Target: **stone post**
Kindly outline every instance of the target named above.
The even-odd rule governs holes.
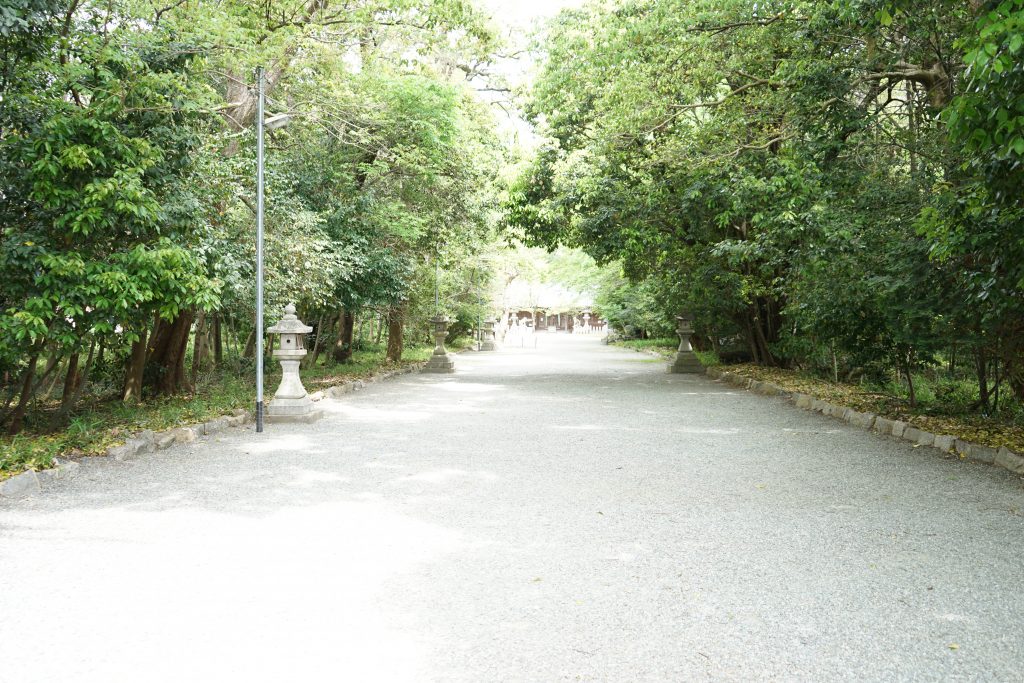
[[[317,419],[322,415],[315,407],[303,385],[299,373],[300,360],[308,353],[304,347],[304,336],[312,331],[312,327],[304,325],[296,316],[294,305],[288,304],[285,309],[285,315],[276,325],[268,329],[268,333],[278,335],[277,346],[272,355],[279,360],[283,372],[281,383],[267,409],[266,418],[268,422],[309,422]]]
[[[435,348],[431,357],[421,371],[425,373],[455,373],[454,361],[451,355],[446,352],[444,345],[449,322],[444,316],[438,315],[430,320],[433,326],[433,333],[435,344]]]
[[[668,373],[681,374],[698,374],[703,373],[704,369],[693,351],[690,341],[693,331],[691,321],[688,315],[683,314],[675,317],[678,321],[677,332],[680,338],[680,344],[673,362],[668,368]]]
[[[483,322],[481,346],[481,351],[493,351],[497,350],[497,344],[495,330],[496,320],[489,318]]]

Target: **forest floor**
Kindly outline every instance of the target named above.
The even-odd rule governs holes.
[[[1024,418],[1021,411],[1006,410],[992,417],[964,409],[963,402],[944,402],[936,397],[933,388],[937,383],[925,374],[918,378],[924,400],[915,408],[911,408],[905,394],[894,392],[892,386],[884,387],[831,381],[796,370],[764,367],[750,363],[725,365],[729,372],[753,379],[771,382],[789,391],[807,394],[834,404],[896,420],[905,421],[927,432],[952,435],[964,440],[995,448],[1004,446],[1015,452],[1024,452]],[[616,346],[657,354],[667,359],[673,357],[679,342],[668,339],[613,341]],[[712,354],[697,353],[704,365],[719,364]]]
[[[50,481],[39,495],[0,502],[0,680],[101,682],[213,680],[402,682],[872,680],[1016,680],[1024,667],[1024,601],[1018,581],[1024,534],[1024,489],[1020,478],[1001,468],[950,458],[697,375],[668,375],[661,359],[603,345],[595,338],[538,334],[537,347],[460,354],[455,375],[406,374],[320,404],[326,415],[315,424],[235,428],[126,462],[83,457],[76,477]]]

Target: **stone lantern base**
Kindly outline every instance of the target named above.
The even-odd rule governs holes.
[[[447,332],[448,321],[445,317],[438,314],[432,319],[435,348],[431,357],[421,371],[425,373],[455,373],[454,360],[444,347],[444,343]]]
[[[436,348],[434,353],[423,368],[421,372],[428,373],[455,373],[455,368],[454,360],[449,353],[437,353]]]
[[[690,317],[684,314],[676,317],[678,323],[677,332],[680,338],[680,344],[672,364],[667,369],[668,373],[679,374],[700,374],[706,371],[699,361],[691,346],[690,339],[694,331],[691,326]]]
[[[278,406],[275,410],[274,401],[268,406],[264,418],[265,422],[277,424],[286,423],[313,423],[320,419],[323,415],[322,411],[311,404],[308,408],[301,406]]]
[[[693,351],[679,351],[676,355],[672,364],[669,365],[668,372],[674,374],[700,374],[706,372]]]
[[[298,361],[282,361],[282,365],[294,363],[295,367],[293,373],[288,371],[292,368],[285,367],[285,375],[280,387],[266,409],[265,420],[270,423],[278,423],[299,422],[303,423],[314,422],[322,417],[322,412],[314,403],[298,379]]]

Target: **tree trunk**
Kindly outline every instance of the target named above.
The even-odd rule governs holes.
[[[163,323],[150,346],[149,362],[159,370],[152,379],[152,388],[160,395],[173,395],[189,388],[185,375],[185,356],[194,313],[190,311],[181,311],[175,320],[169,323]]]
[[[122,402],[140,401],[142,396],[143,379],[147,353],[147,340],[148,330],[143,330],[139,339],[133,343],[121,398]]]
[[[29,364],[24,373],[20,398],[12,416],[11,422],[8,430],[8,434],[13,436],[19,433],[23,427],[24,419],[28,404],[33,394],[32,388],[35,371],[38,359],[38,350],[31,354]]]
[[[67,421],[67,417],[75,407],[92,368],[94,360],[94,354],[96,347],[96,341],[94,337],[91,343],[85,365],[81,371],[77,372],[73,388],[71,394],[63,401],[57,417],[57,426],[62,425]]]
[[[979,348],[976,353],[976,370],[979,394],[978,405],[981,409],[987,411],[990,403],[987,369],[987,357],[983,350]]]
[[[307,368],[315,366],[323,347],[323,340],[327,333],[327,327],[334,328],[334,320],[328,321],[326,314],[321,314],[317,322],[315,339],[312,351],[304,360],[303,367]]]
[[[767,304],[762,308],[759,301],[755,301],[754,310],[752,320],[752,326],[755,333],[760,350],[760,354],[764,365],[772,367],[777,367],[779,363],[770,350],[770,340],[772,340],[771,317],[770,309],[766,313],[764,309],[768,309],[771,307]]]
[[[383,316],[374,316],[381,318],[377,322],[376,342],[375,343],[379,345],[381,343],[385,326],[384,323]]]
[[[750,314],[746,312],[743,316],[743,324],[746,331],[745,336],[755,364],[760,365],[765,364],[761,355],[757,336],[754,331],[755,322]]]
[[[909,403],[911,409],[915,409],[917,406],[916,391],[913,380],[912,373],[912,368],[913,350],[908,350],[903,356],[901,363],[903,374],[907,382]]]
[[[223,358],[223,342],[221,317],[218,312],[214,317],[213,328],[213,332],[214,362],[218,368],[222,366]]]
[[[206,339],[207,328],[206,315],[203,310],[199,314],[194,339],[195,339],[190,377],[190,382],[194,386],[199,373],[201,369],[207,346]]]
[[[405,304],[391,308],[388,317],[388,336],[386,358],[389,362],[396,363],[400,363],[403,350],[403,329]]]
[[[253,329],[249,334],[246,340],[243,352],[243,357],[247,359],[249,358],[253,358],[255,354],[256,331],[254,327]]]
[[[355,326],[355,322],[354,313],[347,308],[339,312],[339,330],[338,337],[333,352],[334,360],[339,363],[350,363],[352,358],[352,344]]]
[[[55,370],[60,360],[62,355],[59,350],[55,350],[47,361],[42,374],[31,391],[31,393],[37,393],[47,379]]]
[[[78,374],[80,353],[75,352],[70,355],[62,393],[60,410],[63,412],[71,397],[78,382]]]

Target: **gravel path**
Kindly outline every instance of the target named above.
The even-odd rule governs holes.
[[[262,435],[239,429],[128,463],[92,459],[74,479],[55,482],[42,496],[0,503],[0,682],[278,681],[484,681],[1017,680],[1024,678],[1024,491],[1020,479],[1002,470],[953,460],[700,377],[667,375],[656,358],[603,346],[595,338],[540,337],[538,348],[459,356],[455,376],[407,375],[323,405],[330,414],[315,426],[272,426]]]

